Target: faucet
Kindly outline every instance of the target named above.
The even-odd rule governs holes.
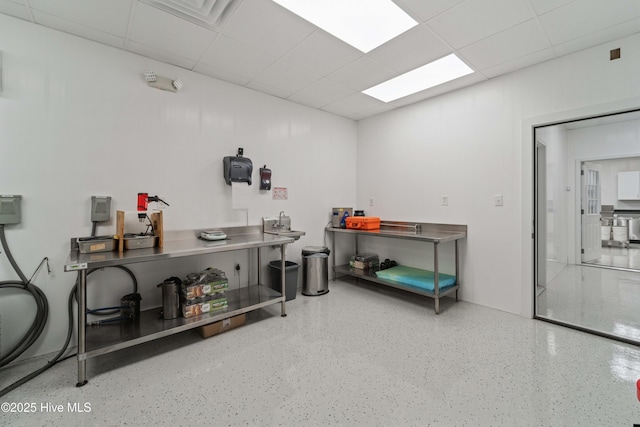
[[[279,218],[277,226],[277,228],[281,228],[283,227],[282,222],[282,217],[284,213],[284,211],[281,211],[279,214]]]

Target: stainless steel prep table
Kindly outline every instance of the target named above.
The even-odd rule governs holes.
[[[403,222],[395,221],[381,221],[381,228],[374,230],[363,230],[334,228],[329,224],[324,230],[333,233],[332,244],[332,261],[335,281],[337,273],[382,284],[435,299],[435,313],[439,314],[439,299],[455,292],[456,301],[458,299],[459,279],[459,259],[458,240],[466,238],[467,234],[467,226],[463,225]],[[377,237],[402,239],[433,243],[434,247],[434,291],[423,290],[386,280],[378,278],[373,271],[353,269],[348,264],[336,266],[335,257],[335,233],[355,235],[355,250],[358,254],[358,237],[363,235]],[[440,292],[438,284],[439,263],[438,254],[438,244],[451,241],[455,243],[455,270],[456,284]]]
[[[219,228],[226,234],[228,239],[219,241],[206,241],[197,238],[199,231],[166,232],[163,247],[129,250],[121,253],[116,251],[87,254],[82,254],[72,248],[64,270],[78,273],[78,314],[77,318],[78,344],[77,358],[78,366],[78,387],[87,384],[86,363],[87,359],[191,329],[274,304],[281,303],[281,316],[286,316],[285,299],[285,248],[287,244],[295,242],[293,238],[263,233],[260,226]],[[86,327],[86,316],[87,277],[88,271],[98,268],[162,260],[231,251],[253,249],[257,249],[258,279],[256,284],[224,292],[228,302],[228,308],[220,312],[207,313],[190,318],[180,318],[169,320],[163,320],[158,317],[158,308],[142,311],[139,319],[116,326]],[[260,283],[261,247],[278,247],[281,252],[281,292],[276,291]]]

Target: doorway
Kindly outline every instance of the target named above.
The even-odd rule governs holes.
[[[640,110],[534,127],[534,317],[604,336],[640,345],[640,318],[636,315],[640,309],[640,240],[637,249],[632,243],[625,247],[608,247],[603,207],[613,206],[612,214],[619,218],[621,213],[629,215],[636,209],[640,218],[640,196],[635,200],[618,200],[617,179],[619,172],[640,171]]]

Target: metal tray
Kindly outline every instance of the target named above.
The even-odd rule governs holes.
[[[77,240],[79,252],[84,254],[89,253],[107,252],[116,250],[117,242],[112,236],[107,237],[89,238],[80,238]]]
[[[134,249],[151,248],[155,246],[156,236],[146,235],[138,235],[134,236],[124,236],[124,248],[128,250],[130,249]]]

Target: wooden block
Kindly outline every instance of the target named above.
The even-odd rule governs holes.
[[[118,209],[116,219],[116,236],[115,236],[118,240],[118,251],[123,253],[124,249],[124,233],[125,219],[124,221],[125,212]]]
[[[157,246],[161,248],[163,247],[163,236],[164,238],[163,229],[163,211],[159,211],[151,214],[150,218],[154,231],[154,232],[157,237]]]

